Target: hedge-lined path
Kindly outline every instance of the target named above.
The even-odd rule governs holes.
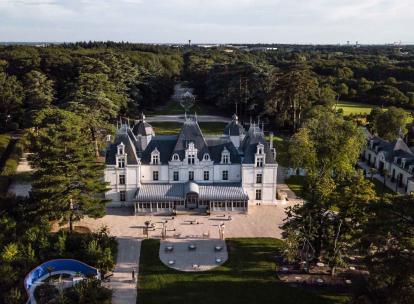
[[[9,187],[8,192],[13,194],[17,196],[28,197],[31,189],[31,182],[27,180],[14,178],[13,181]],[[29,173],[33,171],[27,159],[30,154],[31,153],[23,153],[16,170],[16,175],[20,174]]]

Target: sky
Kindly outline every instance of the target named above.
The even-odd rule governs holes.
[[[43,41],[52,42],[91,41],[124,41],[148,43],[185,43],[190,39],[195,43],[267,43],[332,44],[358,41],[363,44],[377,44],[399,42],[414,45],[414,0],[0,0],[0,41]]]

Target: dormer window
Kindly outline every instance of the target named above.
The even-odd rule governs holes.
[[[204,154],[203,159],[205,161],[209,161],[210,159],[210,158],[209,154],[205,153],[207,154]]]
[[[262,167],[264,166],[265,158],[264,149],[264,145],[262,144],[258,144],[257,147],[257,149],[255,157],[255,166],[258,167]]]
[[[118,148],[118,155],[124,155],[125,153],[125,146],[122,142],[121,144],[119,144],[117,148]]]
[[[263,167],[264,162],[263,157],[256,157],[256,167]]]
[[[119,158],[118,157],[117,164],[118,168],[125,168],[125,163],[126,165],[125,158],[123,157]]]
[[[175,161],[179,161],[179,155],[178,154],[174,154],[173,156],[173,160]]]
[[[155,165],[159,165],[160,163],[160,154],[157,148],[155,148],[151,154],[151,164]]]
[[[192,165],[195,164],[195,155],[191,154],[192,155],[188,155],[188,164]]]
[[[186,151],[186,155],[187,161],[189,165],[194,165],[196,161],[197,149],[195,147],[193,142],[189,142],[188,145],[188,149]]]
[[[262,144],[258,144],[257,147],[257,154],[264,154],[264,146]]]
[[[230,153],[225,147],[222,153],[221,159],[221,163],[223,164],[230,164]]]

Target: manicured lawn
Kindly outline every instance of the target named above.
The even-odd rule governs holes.
[[[177,134],[181,131],[182,123],[176,122],[154,122],[150,125],[152,125],[157,136],[158,135],[170,135]],[[226,125],[225,123],[215,122],[199,122],[199,125],[204,135],[219,134],[223,134],[224,128]]]
[[[384,188],[383,183],[375,178],[374,177],[371,181],[373,182],[374,186],[374,188],[378,196],[381,196],[383,193]],[[392,190],[386,186],[385,187],[385,194],[390,194],[395,195],[396,193]]]
[[[355,114],[368,114],[370,113],[372,108],[376,106],[369,104],[359,103],[344,101],[340,101],[338,104],[337,108],[339,109],[343,109],[343,113],[346,117],[346,115]]]
[[[137,303],[144,304],[183,304],[187,303],[208,304],[251,304],[255,303],[266,304],[272,304],[281,303],[285,304],[298,303],[302,304],[347,303],[348,296],[322,293],[320,289],[311,291],[291,287],[279,281],[275,273],[274,257],[281,249],[282,241],[270,238],[240,238],[226,240],[229,251],[229,260],[223,265],[211,271],[191,273],[187,272],[181,272],[168,268],[159,261],[159,240],[144,240],[142,244],[140,260]]]
[[[302,191],[304,183],[304,176],[294,175],[293,175],[288,178],[285,181],[288,186],[296,195],[300,197],[302,195]]]
[[[147,114],[156,115],[173,115],[184,114],[184,110],[179,103],[179,102],[173,100],[169,100],[165,105],[161,106],[153,111],[152,111]],[[197,113],[199,115],[207,115],[211,114],[212,116],[215,112],[214,108],[199,102],[196,102],[194,106],[190,109],[188,113],[191,114]]]

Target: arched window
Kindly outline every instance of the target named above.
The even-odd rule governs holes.
[[[160,163],[160,153],[156,147],[152,152],[151,155],[151,164],[155,165],[159,165]]]
[[[179,159],[179,155],[178,154],[174,154],[172,158],[174,161],[178,161]]]
[[[210,160],[210,157],[208,153],[205,153],[203,157],[203,160],[208,161]]]
[[[224,164],[230,164],[230,153],[225,147],[222,152],[221,159],[221,163]]]

